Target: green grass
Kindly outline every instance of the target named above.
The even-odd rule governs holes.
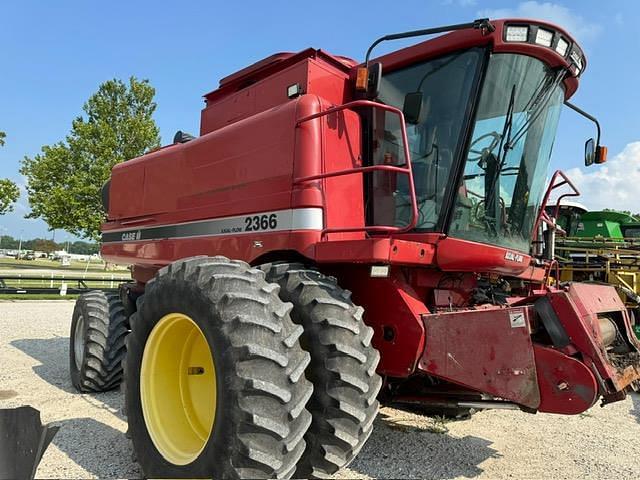
[[[127,270],[125,266],[118,265],[105,271],[103,262],[90,262],[87,267],[87,262],[71,261],[69,266],[62,266],[60,262],[47,259],[23,260],[18,260],[11,258],[0,258],[0,269],[14,269],[18,270],[41,269],[57,270],[65,272],[72,271],[85,271],[98,272],[106,274],[117,274],[126,273]]]
[[[63,282],[60,275],[52,279],[48,276],[45,276],[41,279],[27,279],[23,280],[17,279],[6,279],[5,283],[7,287],[24,288],[60,288]],[[108,277],[104,279],[97,279],[88,277],[85,279],[85,283],[88,288],[116,288],[120,282],[118,279],[123,279],[127,277],[125,275],[116,277],[112,280]],[[78,286],[78,281],[67,281],[67,287],[74,287]],[[2,274],[0,274],[0,278],[2,278]]]
[[[77,299],[79,295],[71,295],[61,296],[57,294],[0,294],[0,301],[27,300],[73,300]]]

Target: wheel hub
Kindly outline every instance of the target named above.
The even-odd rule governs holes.
[[[79,371],[81,369],[84,358],[85,339],[84,336],[84,318],[82,314],[80,314],[77,319],[76,324],[76,328],[73,335],[74,339],[74,359],[76,367]]]
[[[143,353],[140,377],[140,390],[143,415],[148,432],[155,446],[166,460],[176,465],[185,465],[194,461],[204,449],[212,432],[215,418],[217,398],[216,373],[211,349],[202,331],[190,317],[181,313],[170,313],[159,320],[148,337]]]

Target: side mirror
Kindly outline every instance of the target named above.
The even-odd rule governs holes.
[[[596,156],[595,142],[593,138],[589,138],[585,143],[585,147],[584,160],[585,166],[590,166],[595,162]]]
[[[379,94],[381,81],[382,71],[382,64],[378,62],[370,64],[368,72],[367,95],[368,99],[373,99],[377,98]]]
[[[420,117],[422,108],[423,98],[423,93],[419,91],[417,92],[407,93],[404,100],[403,109],[402,109],[405,119],[408,124],[418,124],[420,121]]]

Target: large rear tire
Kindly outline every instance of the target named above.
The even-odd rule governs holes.
[[[350,292],[339,287],[335,279],[296,263],[265,264],[261,267],[267,274],[267,281],[278,283],[280,287],[280,297],[285,301],[293,303],[292,320],[304,328],[301,340],[301,346],[311,354],[311,362],[305,373],[314,385],[314,392],[308,407],[313,416],[313,422],[306,435],[307,446],[296,471],[295,478],[325,478],[346,466],[353,460],[371,434],[379,405],[376,399],[382,384],[381,378],[375,373],[380,357],[379,353],[371,344],[373,330],[362,321],[363,309],[351,301]]]
[[[119,295],[100,291],[91,291],[80,296],[76,302],[72,318],[70,337],[70,369],[72,384],[79,392],[101,392],[110,390],[119,386],[123,377],[122,361],[126,354],[125,339],[129,331],[127,317]]]
[[[302,350],[298,339],[303,329],[292,323],[289,313],[292,307],[279,299],[277,285],[267,283],[262,272],[242,262],[220,257],[196,257],[178,261],[162,269],[146,286],[144,296],[138,301],[138,310],[131,318],[132,332],[128,339],[128,352],[125,364],[125,400],[131,437],[137,459],[146,478],[290,478],[305,447],[304,435],[311,422],[311,416],[305,407],[312,393],[312,386],[303,375],[310,355]]]

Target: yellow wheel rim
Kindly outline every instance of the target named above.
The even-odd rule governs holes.
[[[217,396],[216,377],[214,362],[210,347],[202,331],[190,317],[180,313],[170,313],[162,318],[152,330],[147,340],[143,353],[140,377],[140,390],[143,415],[147,429],[156,448],[168,462],[177,465],[185,465],[194,461],[203,450],[212,432],[215,417]]]

